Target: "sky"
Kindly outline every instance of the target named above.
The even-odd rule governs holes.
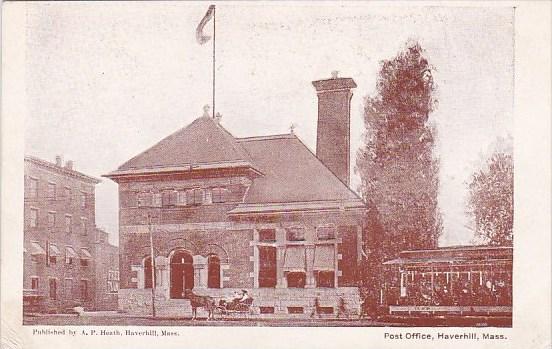
[[[357,84],[351,103],[351,165],[354,169],[356,150],[361,146],[363,98],[374,93],[380,61],[392,58],[412,40],[419,41],[435,69],[433,76],[437,84],[438,109],[430,116],[438,132],[436,155],[440,160],[440,183],[439,204],[443,215],[444,233],[440,242],[441,246],[471,243],[473,236],[471,219],[466,213],[467,183],[499,137],[505,137],[513,132],[513,9],[508,7],[477,8],[459,7],[404,7],[391,4],[343,3],[266,3],[262,6],[252,2],[216,4],[216,110],[223,115],[222,125],[237,137],[287,133],[291,124],[297,125],[294,131],[312,150],[316,145],[317,97],[311,81],[330,77],[332,71],[337,70],[342,77],[352,77]],[[114,170],[121,164],[202,115],[204,105],[212,103],[211,44],[198,45],[194,30],[208,8],[208,3],[170,2],[31,2],[26,4],[25,98],[28,112],[25,122],[25,153],[52,161],[59,154],[74,161],[76,170],[97,177]],[[105,177],[96,189],[96,224],[111,233],[110,240],[117,245],[118,233],[118,206],[117,185]],[[355,173],[351,183],[355,190],[361,181]]]

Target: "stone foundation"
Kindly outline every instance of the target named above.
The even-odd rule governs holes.
[[[248,293],[254,300],[252,306],[252,315],[264,318],[276,317],[281,318],[299,318],[310,317],[315,312],[315,299],[318,298],[319,304],[328,313],[320,314],[321,317],[356,316],[360,313],[361,303],[358,287],[341,287],[337,288],[290,289],[265,288],[249,289]],[[138,316],[148,316],[152,314],[151,289],[120,289],[119,294],[119,311]],[[191,317],[191,308],[187,299],[167,299],[162,291],[158,291],[156,295],[156,315],[160,317]],[[222,289],[194,289],[195,294],[212,296],[218,305],[219,300],[230,297],[237,291],[242,289],[230,288]],[[261,309],[270,311],[273,307],[273,312],[261,314]],[[344,305],[344,314],[340,310],[340,305]],[[203,316],[204,312],[200,311],[198,315]],[[294,310],[300,313],[292,313]]]

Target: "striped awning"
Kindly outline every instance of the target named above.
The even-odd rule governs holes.
[[[46,255],[46,251],[42,248],[38,242],[31,242],[31,255]]]
[[[331,271],[335,270],[335,250],[334,245],[320,245],[315,248],[314,264],[313,267],[314,270],[331,270]]]
[[[61,253],[57,246],[58,245],[53,244],[49,244],[49,255],[57,257],[61,255]]]
[[[92,257],[92,256],[88,250],[84,248],[81,248],[81,257],[79,258],[84,259],[88,260],[93,258]]]
[[[68,246],[67,245],[65,249],[66,253],[66,257],[69,258],[78,258],[78,256],[74,249],[72,247]]]
[[[286,271],[305,271],[305,260],[306,262],[305,253],[305,246],[288,246],[285,251],[285,254],[283,270]]]

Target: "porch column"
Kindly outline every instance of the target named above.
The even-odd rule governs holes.
[[[169,297],[169,267],[168,258],[163,256],[157,256],[155,260],[156,270],[156,287],[160,293],[162,293],[167,297]]]
[[[201,255],[193,256],[194,280],[194,289],[207,289],[207,259]]]
[[[315,246],[313,245],[306,245],[305,247],[306,269],[306,279],[305,288],[315,288],[316,286],[316,281],[314,275],[313,267],[314,263],[314,258]]]

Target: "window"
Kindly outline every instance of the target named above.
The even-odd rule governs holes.
[[[288,288],[305,288],[306,276],[304,272],[288,272],[286,276],[287,278],[287,284]]]
[[[276,247],[259,246],[259,271],[258,277],[259,287],[274,288],[276,285],[277,278],[276,269]]]
[[[37,277],[31,277],[31,289],[36,290],[40,289],[39,288],[39,278]]]
[[[172,190],[164,190],[162,193],[162,206],[164,207],[168,207],[176,205],[177,201],[177,192]]]
[[[335,275],[333,271],[318,271],[316,274],[316,279],[317,287],[326,288],[333,288],[335,284],[334,282],[335,280]]]
[[[262,229],[258,231],[259,233],[259,241],[262,242],[275,242],[276,240],[276,230],[274,229]]]
[[[81,248],[81,252],[80,261],[81,266],[86,267],[89,265],[89,261],[92,259],[92,255],[90,253],[87,248]]]
[[[162,205],[162,197],[161,193],[153,193],[152,196],[152,206],[155,207],[161,207]]]
[[[82,300],[84,300],[88,299],[88,280],[80,280],[80,295]]]
[[[220,259],[215,255],[210,255],[208,258],[208,288],[221,288],[220,271]]]
[[[304,311],[303,307],[287,307],[288,313],[289,314],[303,314],[304,312]]]
[[[29,198],[37,198],[38,196],[38,179],[32,178],[30,178],[29,181]]]
[[[200,205],[203,203],[204,195],[204,190],[200,189],[195,189],[193,190],[194,198],[194,204],[196,205]]]
[[[336,237],[336,229],[335,225],[331,224],[330,225],[320,226],[317,229],[317,236],[318,240],[328,240],[335,239]]]
[[[329,307],[321,306],[317,308],[318,315],[319,314],[332,314],[334,313],[334,309],[333,307]]]
[[[118,292],[119,288],[119,272],[117,271],[108,271],[107,288],[107,292],[110,293],[114,293]]]
[[[148,207],[152,206],[152,194],[148,192],[142,192],[138,194],[138,206],[141,207]]]
[[[30,210],[29,225],[31,227],[37,227],[38,225],[38,209],[31,208]]]
[[[151,257],[146,257],[143,262],[144,269],[144,288],[147,289],[151,289],[152,287],[152,268]]]
[[[88,222],[87,218],[83,217],[81,217],[81,223],[82,235],[87,235],[88,233]]]
[[[51,199],[55,199],[56,197],[56,184],[54,183],[48,183],[47,196]]]
[[[49,279],[49,298],[55,300],[57,299],[57,280],[55,279]]]
[[[65,218],[65,232],[69,234],[72,233],[72,216],[68,215],[66,215]]]
[[[66,299],[72,299],[73,297],[73,290],[72,286],[73,284],[73,280],[70,278],[66,278],[64,281],[64,294]]]
[[[71,246],[66,246],[65,253],[66,251],[65,258],[65,263],[69,265],[73,265],[74,263],[74,261],[78,256],[75,251]]]
[[[265,306],[261,306],[260,308],[259,306],[260,314],[274,314],[274,307]]]
[[[85,192],[81,192],[80,195],[80,206],[82,209],[86,208],[87,194]]]
[[[177,201],[178,205],[186,205],[187,203],[186,191],[184,190],[180,190],[182,191],[178,191],[178,196]]]
[[[289,241],[304,241],[305,239],[305,229],[302,227],[292,227],[286,229],[286,239]]]
[[[212,191],[212,202],[215,203],[222,203],[226,201],[225,198],[226,200],[226,189],[222,188],[213,188]]]
[[[55,265],[57,262],[57,256],[50,255],[49,257],[49,261],[50,265]]]
[[[195,188],[197,189],[187,190],[186,193],[186,197],[187,205],[200,205],[204,203],[204,190],[199,188]]]
[[[55,227],[55,223],[56,213],[54,212],[48,212],[48,226],[49,228],[53,228]]]
[[[65,199],[69,201],[70,203],[72,200],[72,192],[70,187],[65,187],[64,189],[64,193]]]

